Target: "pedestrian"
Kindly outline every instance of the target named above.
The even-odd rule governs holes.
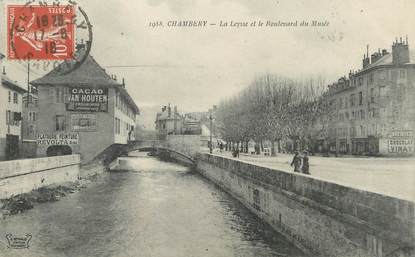
[[[293,159],[291,163],[291,166],[294,166],[294,172],[301,172],[301,163],[302,161],[298,151],[295,151],[295,153]]]
[[[235,157],[239,157],[239,149],[237,148],[235,148],[232,153],[232,156]]]
[[[307,174],[310,175],[309,168],[309,162],[308,153],[309,152],[305,151],[303,153],[302,161],[302,165],[301,169],[303,174]]]

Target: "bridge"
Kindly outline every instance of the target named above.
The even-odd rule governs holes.
[[[195,163],[196,154],[201,151],[207,149],[207,139],[199,135],[170,135],[164,140],[137,140],[129,141],[122,149],[123,154],[135,151],[154,151],[160,155],[164,157],[171,157],[177,160],[193,164]]]

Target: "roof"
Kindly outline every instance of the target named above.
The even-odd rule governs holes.
[[[67,61],[62,63],[55,68],[51,71],[42,77],[34,80],[29,83],[36,85],[48,84],[57,85],[74,85],[79,86],[86,85],[114,87],[115,86],[122,86],[118,82],[112,79],[105,71],[95,60],[92,56],[88,55],[85,61],[81,65],[80,67],[68,73],[66,73],[73,64]]]
[[[165,110],[165,111],[157,113],[156,120],[172,120],[174,119],[172,115],[170,116],[172,117],[169,117],[168,112],[168,110]],[[182,119],[181,115],[177,113],[176,114],[176,119]],[[175,111],[171,111],[171,114],[175,113],[173,112]]]
[[[376,62],[372,63],[367,66],[362,70],[360,72],[368,70],[374,68],[378,66],[391,65],[393,64],[392,59],[392,53],[389,53],[379,58]],[[415,64],[415,62],[413,62],[415,59],[415,51],[410,51],[410,62],[406,63],[407,64]]]
[[[43,85],[54,85],[77,86],[108,87],[114,88],[119,91],[136,113],[139,113],[139,109],[123,85],[110,77],[105,71],[95,60],[92,56],[88,55],[85,61],[76,69],[68,73],[67,72],[73,63],[68,62],[64,62],[42,77],[34,80],[29,83],[36,86]]]
[[[18,85],[17,83],[13,81],[5,75],[2,75],[1,81],[2,85],[3,85],[11,89],[20,93],[24,93],[28,91]]]
[[[135,102],[124,87],[120,86],[122,87],[117,87],[116,90],[118,90],[122,96],[126,99],[127,102],[136,114],[140,114],[139,108],[138,107],[135,103]]]

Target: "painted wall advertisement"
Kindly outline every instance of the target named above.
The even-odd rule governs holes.
[[[97,129],[97,119],[96,114],[92,114],[76,113],[78,114],[73,114],[71,115],[72,129],[74,131],[96,131]]]
[[[414,142],[413,135],[411,130],[393,130],[391,134],[389,135],[390,137],[388,140],[388,152],[391,153],[413,153],[414,151]]]
[[[79,135],[76,133],[62,133],[56,134],[52,133],[48,134],[44,133],[45,134],[38,134],[37,139],[37,144],[40,145],[75,145],[79,144]]]
[[[67,98],[66,109],[68,111],[96,112],[108,112],[108,88],[82,87],[69,87],[69,94]]]

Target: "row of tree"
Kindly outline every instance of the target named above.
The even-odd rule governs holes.
[[[233,97],[222,101],[219,105],[215,114],[216,125],[220,132],[223,139],[234,144],[247,146],[247,142],[252,139],[259,143],[267,140],[272,142],[271,150],[274,155],[276,151],[281,152],[281,142],[292,141],[295,149],[300,150],[306,148],[312,143],[313,137],[313,127],[319,118],[330,110],[327,105],[322,96],[325,88],[325,81],[321,77],[297,80],[287,78],[272,74],[264,74],[256,77],[249,86]]]

